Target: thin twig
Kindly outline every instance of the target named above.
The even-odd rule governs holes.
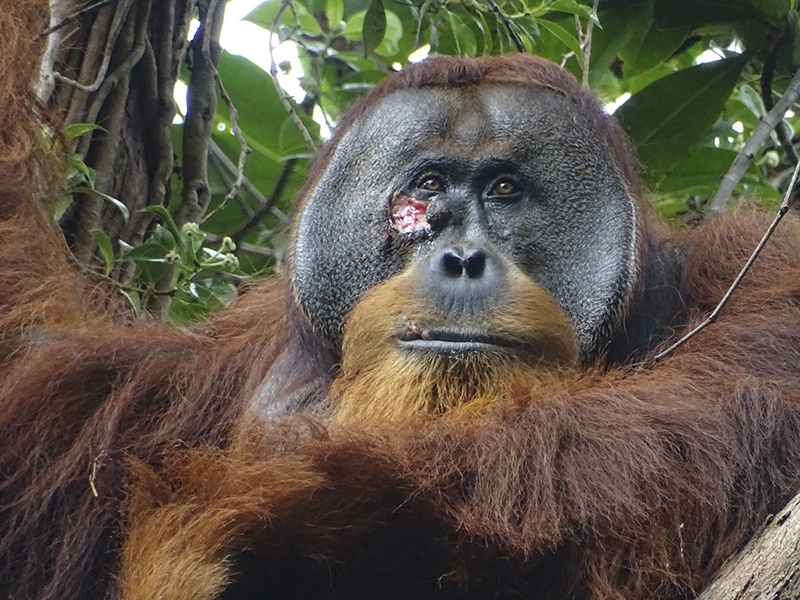
[[[515,30],[514,31],[513,23],[506,13],[500,7],[495,0],[486,0],[503,23],[516,47],[519,52],[525,52],[525,47],[523,42]]]
[[[761,120],[742,149],[737,155],[708,206],[707,213],[714,214],[723,211],[729,198],[733,192],[752,161],[756,153],[773,129],[782,121],[786,111],[800,99],[800,68],[795,74],[781,99],[775,105]]]
[[[213,172],[217,174],[223,187],[231,188],[236,177],[237,167],[229,158],[224,164],[217,155],[222,152],[212,139],[209,146],[209,160],[208,164],[209,172]],[[234,198],[239,209],[246,218],[253,214],[253,210],[248,203],[244,200],[241,191]],[[244,189],[247,178],[244,176],[242,188]]]
[[[582,82],[583,86],[588,88],[589,84],[589,79],[590,63],[592,43],[592,36],[594,23],[592,19],[589,19],[586,27],[586,33],[582,36],[583,64]],[[599,0],[594,0],[593,11],[596,15],[598,8],[598,4]]]
[[[212,139],[210,142],[210,156],[214,159],[230,173],[232,174],[236,172],[236,166]],[[260,206],[270,204],[271,200],[264,196],[246,176],[243,181],[243,187],[253,196]],[[269,210],[281,223],[287,223],[289,219],[285,213],[272,205]],[[255,213],[252,210],[251,215]]]
[[[297,159],[289,159],[285,163],[269,197],[265,200],[247,220],[244,224],[239,227],[231,236],[232,240],[238,245],[244,236],[254,227],[263,220],[266,215],[272,210],[274,205],[282,195],[289,177],[294,168],[297,163]]]
[[[89,477],[89,484],[92,494],[95,498],[99,497],[99,494],[95,484],[97,476],[98,469],[100,468],[102,459],[106,457],[106,453],[103,452],[95,458],[92,463],[91,471]]]
[[[228,109],[231,129],[239,144],[240,150],[238,159],[238,163],[235,170],[235,177],[229,192],[218,206],[204,217],[204,221],[208,219],[215,213],[226,206],[229,201],[237,196],[244,182],[244,171],[247,156],[251,151],[238,123],[238,111],[224,86],[218,71],[216,69],[215,76],[220,94]]]
[[[792,178],[779,210],[769,227],[744,266],[735,279],[717,306],[705,320],[665,350],[657,355],[654,360],[659,361],[663,359],[694,336],[703,329],[715,322],[717,318],[736,290],[754,262],[782,219],[788,211],[800,170],[800,162],[795,167]]]
[[[274,57],[274,45],[273,41],[277,34],[277,29],[280,21],[286,9],[289,7],[297,20],[297,16],[292,5],[292,0],[283,0],[282,4],[274,20],[272,25],[268,47],[270,60],[270,74],[273,80],[276,90],[283,105],[292,120],[300,131],[309,147],[313,152],[317,152],[317,147],[312,137],[292,105],[287,95],[278,81],[278,75],[277,64]]]

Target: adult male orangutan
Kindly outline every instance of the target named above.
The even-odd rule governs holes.
[[[727,214],[686,233],[669,235],[648,211],[634,158],[619,127],[594,97],[557,66],[532,55],[474,58],[435,57],[387,78],[352,108],[320,155],[298,202],[284,275],[251,289],[234,306],[195,328],[118,321],[69,262],[53,226],[36,204],[30,144],[37,132],[29,87],[32,66],[9,70],[1,89],[0,309],[0,589],[7,598],[239,599],[250,598],[397,598],[675,599],[691,597],[800,486],[800,226],[790,219],[768,246],[718,322],[658,364],[652,357],[714,307],[763,232],[766,219],[754,210]],[[4,37],[3,61],[35,65],[34,23],[26,35]]]

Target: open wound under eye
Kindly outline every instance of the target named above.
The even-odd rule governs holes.
[[[395,192],[390,201],[391,224],[394,229],[401,233],[410,233],[429,229],[430,227],[426,217],[426,213],[430,200],[413,198],[400,192]]]

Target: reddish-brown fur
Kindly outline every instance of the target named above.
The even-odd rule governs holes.
[[[800,485],[800,224],[790,219],[769,245],[719,321],[664,362],[563,375],[555,382],[474,410],[456,409],[440,417],[420,415],[389,423],[325,425],[301,416],[267,423],[245,415],[247,405],[298,327],[281,282],[268,282],[207,323],[186,331],[155,323],[127,323],[111,316],[103,295],[75,274],[32,192],[31,174],[38,164],[36,112],[30,89],[45,1],[9,3],[0,14],[0,132],[0,271],[0,591],[9,598],[192,598],[245,597],[248,585],[267,597],[376,597],[689,598]],[[683,236],[686,265],[681,287],[691,325],[714,307],[767,223],[756,211],[725,216]],[[581,107],[588,97],[547,63],[483,59],[464,69],[447,60],[415,69],[379,88],[363,107],[394,86],[473,81],[491,67],[496,78],[519,77],[564,91]],[[639,189],[632,160],[615,124],[597,117],[631,190]]]
[[[538,598],[678,598],[691,597],[766,518],[800,487],[800,376],[797,369],[800,339],[800,248],[796,222],[760,258],[757,270],[739,291],[724,319],[662,364],[566,378],[560,384],[464,417],[422,418],[393,426],[323,431],[303,422],[245,437],[248,441],[215,460],[209,451],[188,452],[159,476],[148,470],[141,472],[147,492],[139,496],[130,527],[151,542],[128,546],[122,577],[130,598],[140,598],[152,572],[159,573],[158,585],[170,590],[168,574],[189,568],[184,550],[168,553],[159,534],[182,550],[181,539],[198,550],[192,598],[214,598],[218,589],[197,573],[213,571],[215,586],[231,575],[222,562],[246,547],[261,566],[280,564],[279,574],[265,574],[258,584],[273,591],[299,586],[296,597],[433,597],[454,595],[481,598],[514,594]],[[727,216],[686,236],[692,270],[682,283],[696,318],[714,306],[766,220],[748,213]],[[208,461],[218,465],[209,477]]]

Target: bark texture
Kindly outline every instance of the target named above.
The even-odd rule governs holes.
[[[96,171],[95,190],[124,202],[131,213],[127,223],[118,208],[95,193],[79,193],[62,220],[72,251],[82,264],[91,264],[95,245],[90,231],[100,226],[114,241],[122,239],[133,245],[140,245],[146,234],[153,216],[140,210],[149,205],[165,205],[183,200],[170,198],[170,178],[175,168],[176,150],[173,146],[172,129],[176,111],[173,93],[190,47],[189,36],[190,19],[200,15],[203,23],[191,44],[197,47],[192,51],[191,79],[208,82],[193,99],[190,89],[188,122],[199,122],[205,125],[206,146],[215,107],[216,61],[219,55],[218,40],[225,3],[193,0],[119,0],[83,14],[63,28],[69,33],[54,61],[54,72],[44,74],[55,81],[55,90],[45,98],[69,125],[76,123],[96,123],[104,129],[88,132],[75,140],[73,150],[83,156],[87,165]],[[195,188],[207,189],[206,160],[204,156],[181,166],[191,174]],[[72,15],[80,10],[77,1],[72,7]],[[125,272],[117,272],[115,276],[124,281]],[[67,12],[61,5],[60,14]]]
[[[791,600],[800,598],[800,495],[797,495],[787,506],[771,519],[762,532],[755,536],[743,551],[726,564],[715,581],[699,596],[697,600]]]

